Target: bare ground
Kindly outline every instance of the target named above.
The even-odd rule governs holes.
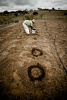
[[[23,27],[22,26],[22,22],[5,27],[1,27],[0,30],[0,89],[1,99],[12,100],[52,100],[66,100],[67,96],[67,86],[66,73],[64,69],[62,64],[61,64],[56,52],[54,44],[54,39],[56,34],[56,46],[60,56],[66,68],[67,68],[67,46],[67,26],[66,19],[46,19],[44,20],[36,20],[35,26],[37,30],[37,33],[33,35],[34,34],[27,35],[24,31]],[[32,81],[31,80],[28,74],[28,70],[30,66],[37,66],[38,64],[44,69],[45,75],[42,80],[38,80]],[[34,77],[36,77],[41,74],[40,70],[36,68],[37,69],[33,69],[32,72],[31,72]],[[41,55],[40,56],[40,51],[43,54]],[[34,52],[33,50],[34,48]]]

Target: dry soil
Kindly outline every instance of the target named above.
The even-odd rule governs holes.
[[[54,38],[55,40],[55,42],[59,55],[63,62],[67,70],[67,39],[67,26],[66,19],[46,19],[44,20],[36,20],[35,25],[35,26],[37,30],[36,34],[31,34],[31,32],[30,31],[30,35],[27,35],[24,30],[22,24],[22,22],[17,23],[6,26],[0,28],[0,90],[1,100],[3,99],[10,100],[61,100],[66,100],[67,96],[67,84],[66,73],[58,57],[54,44]],[[41,79],[43,80],[37,80],[37,79],[33,81],[30,78],[28,74],[29,74],[29,67],[32,66],[30,67],[34,66],[34,67],[30,72],[33,77],[33,78],[37,78],[39,74],[40,76],[42,73],[38,66],[39,66],[44,70],[45,76]],[[35,68],[36,65],[38,67],[36,68]],[[55,37],[55,35],[56,36],[56,40]]]

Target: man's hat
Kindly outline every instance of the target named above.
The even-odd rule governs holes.
[[[35,22],[34,18],[32,21]]]

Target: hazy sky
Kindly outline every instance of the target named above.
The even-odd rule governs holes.
[[[67,11],[67,0],[0,0],[0,12],[6,10],[10,11],[17,10],[31,9],[44,8],[49,8],[47,9],[52,8],[54,7],[56,9],[60,8],[61,9],[66,9]]]

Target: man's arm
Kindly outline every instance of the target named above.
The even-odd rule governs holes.
[[[30,25],[31,29],[33,29],[32,25],[31,27]]]

